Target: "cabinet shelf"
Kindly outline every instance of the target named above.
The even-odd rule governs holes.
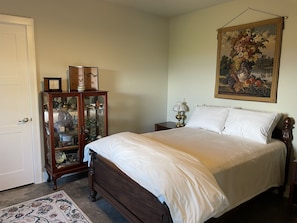
[[[74,145],[70,146],[65,146],[59,147],[55,147],[55,151],[65,151],[70,150],[79,149],[79,146],[77,145]]]
[[[63,168],[67,168],[72,166],[73,165],[78,165],[81,163],[77,161],[72,161],[74,162],[70,162],[66,163],[68,162],[64,163],[56,164],[56,166],[58,169]]]
[[[87,170],[87,165],[83,161],[83,150],[86,144],[99,138],[106,136],[108,132],[107,115],[107,91],[88,91],[84,92],[42,92],[42,104],[43,122],[45,165],[49,177],[48,181],[53,180],[55,190],[57,187],[57,179],[63,175],[66,174]]]

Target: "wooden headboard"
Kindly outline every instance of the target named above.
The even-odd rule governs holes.
[[[292,130],[293,130],[295,122],[293,118],[291,117],[286,117],[283,121],[282,126],[281,128],[277,127],[274,129],[272,137],[275,138],[279,139],[282,141],[286,144],[287,151],[286,162],[285,177],[284,186],[287,184],[289,175],[289,168],[291,163],[294,158],[294,153],[292,144],[293,136]]]

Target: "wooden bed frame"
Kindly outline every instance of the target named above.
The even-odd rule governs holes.
[[[88,182],[90,190],[90,194],[92,201],[95,201],[97,193],[99,194],[114,206],[128,221],[133,223],[140,222],[169,223],[173,222],[168,208],[166,204],[161,202],[151,193],[145,189],[117,168],[113,163],[92,151],[91,152],[91,159],[88,177]],[[286,144],[287,150],[285,177],[284,185],[280,188],[283,193],[288,179],[288,172],[292,157],[292,139],[293,141],[292,130],[294,125],[294,121],[292,118],[286,117],[283,122],[282,128],[276,128],[273,134],[273,138],[277,138],[281,140]]]

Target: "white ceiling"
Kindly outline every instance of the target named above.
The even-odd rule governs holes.
[[[104,0],[104,1],[136,9],[149,13],[162,16],[174,16],[190,12],[196,10],[207,8],[216,5],[231,1],[233,0]]]

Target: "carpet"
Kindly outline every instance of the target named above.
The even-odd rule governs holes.
[[[0,223],[64,223],[92,223],[92,222],[63,190],[57,192],[28,201],[8,207],[4,208],[0,210]]]

